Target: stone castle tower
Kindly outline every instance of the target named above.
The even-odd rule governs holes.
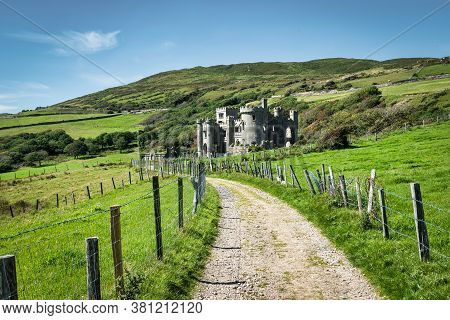
[[[283,115],[280,108],[275,108],[273,115],[269,113],[267,99],[262,99],[260,106],[253,107],[248,105],[240,107],[239,109],[226,107],[216,109],[216,121],[208,119],[204,120],[200,119],[197,120],[197,150],[198,156],[213,156],[218,154],[231,153],[241,152],[243,147],[254,145],[272,148],[290,146],[297,140],[298,124],[298,112],[293,110],[289,110],[289,118]]]

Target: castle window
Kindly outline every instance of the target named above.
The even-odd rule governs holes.
[[[225,116],[224,115],[223,113],[219,113],[218,115],[219,119],[221,119]]]
[[[253,121],[257,120],[256,119],[256,117],[254,113],[252,116]]]

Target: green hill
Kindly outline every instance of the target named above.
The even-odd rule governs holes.
[[[377,68],[386,69],[406,68],[410,69],[438,63],[440,59],[424,58],[414,58],[389,60],[381,62],[372,60],[337,58],[298,62],[268,62],[248,63],[207,67],[198,67],[160,73],[126,85],[112,88],[60,103],[50,107],[52,109],[94,109],[105,112],[138,109],[172,108],[193,100],[200,102],[218,102],[222,100],[235,98],[241,100],[251,96],[257,96],[261,93],[268,95],[277,93],[280,89],[293,84],[313,84],[318,81],[336,78],[344,75]]]
[[[373,84],[394,83],[404,81],[423,81],[428,77],[448,72],[448,67],[441,59],[431,58],[411,58],[382,61],[340,58],[333,58],[299,62],[264,62],[191,68],[160,73],[123,86],[115,87],[63,102],[38,111],[42,113],[114,113],[135,110],[161,110],[150,115],[142,124],[146,126],[143,141],[148,148],[167,146],[177,143],[187,148],[192,147],[194,142],[194,123],[197,118],[213,117],[215,107],[234,106],[257,101],[264,97],[275,97],[270,100],[271,106],[278,105],[286,109],[293,108],[301,111],[300,119],[310,118],[314,111],[307,112],[307,109],[315,108],[320,104],[325,104],[326,113],[330,115],[336,112],[330,104],[336,103],[327,98],[326,93],[330,90],[343,90],[344,92],[331,96],[336,99],[346,97],[351,93],[345,91],[352,88],[363,88]],[[417,97],[417,92],[406,92],[416,95],[413,99],[402,94],[400,85],[398,90],[383,90],[383,99],[377,102],[377,107],[388,107],[395,104],[402,104],[402,99],[411,104],[423,103],[425,97]],[[304,92],[315,92],[320,95],[303,98],[299,95],[294,103],[292,96]],[[448,88],[448,81],[443,81],[434,88],[433,93]],[[404,117],[399,117],[397,122],[388,127],[403,125]],[[426,112],[428,116],[434,116],[443,110],[434,111]],[[303,136],[317,136],[312,131]],[[427,101],[445,98],[430,97]],[[345,109],[351,106],[341,105],[339,109]],[[426,96],[432,91],[419,93]],[[362,110],[349,110],[355,114]],[[377,125],[378,130],[384,129]],[[315,141],[303,141],[310,143]]]

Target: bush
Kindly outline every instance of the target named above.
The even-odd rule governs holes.
[[[38,151],[27,154],[24,158],[24,160],[25,162],[33,165],[37,162],[40,167],[42,161],[47,159],[48,158],[48,154],[46,151],[42,150]]]
[[[86,144],[83,139],[78,139],[65,147],[64,152],[74,157],[75,158],[77,158],[82,155],[86,155],[88,151],[88,148]]]
[[[318,149],[322,150],[325,149],[339,149],[349,147],[348,132],[347,128],[343,127],[339,127],[337,128],[333,128],[326,131],[321,135],[317,144]]]

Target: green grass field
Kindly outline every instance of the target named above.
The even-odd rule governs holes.
[[[177,190],[176,178],[160,180],[162,228],[164,260],[159,262],[156,258],[155,241],[155,231],[151,183],[143,182],[115,190],[102,197],[96,197],[73,206],[41,211],[35,214],[21,215],[12,219],[6,216],[0,217],[1,228],[0,238],[12,236],[30,229],[44,228],[9,239],[0,239],[0,254],[14,254],[16,258],[18,277],[18,293],[20,299],[86,299],[85,237],[99,236],[99,244],[102,299],[116,299],[114,287],[114,264],[112,260],[109,209],[113,205],[121,205],[121,239],[123,254],[123,264],[125,271],[125,299],[188,299],[195,284],[195,277],[200,275],[216,233],[219,208],[219,200],[217,192],[208,186],[206,196],[197,213],[192,215],[192,204],[193,188],[188,178],[184,178],[184,229],[178,231],[177,198]],[[64,223],[60,222],[83,217],[78,220]]]
[[[127,153],[109,153],[93,158],[82,158],[76,159],[64,157],[62,158],[57,158],[52,161],[43,162],[42,167],[23,167],[13,172],[0,173],[0,181],[15,179],[27,178],[44,174],[60,172],[68,170],[77,170],[82,169],[85,167],[90,167],[105,164],[120,164],[118,163],[128,164],[132,159],[136,159],[139,157],[135,151]]]
[[[397,133],[383,137],[380,141],[360,140],[353,148],[316,153],[310,153],[285,159],[286,164],[293,164],[302,185],[306,191],[300,192],[289,187],[281,186],[264,179],[250,177],[240,174],[232,174],[227,177],[245,182],[274,194],[297,209],[318,227],[338,247],[343,250],[354,265],[362,270],[383,296],[392,299],[450,299],[450,275],[448,271],[450,266],[450,220],[448,216],[450,204],[448,180],[450,176],[450,158],[448,157],[450,141],[450,121],[441,124],[415,128],[405,133]],[[339,208],[326,196],[311,196],[307,190],[302,168],[312,171],[320,168],[321,163],[333,166],[335,175],[345,174],[348,184],[350,200],[354,207],[355,203],[354,178],[358,176],[363,186],[373,167],[377,170],[376,185],[385,189],[386,193],[388,223],[391,229],[391,239],[384,240],[378,221],[372,219],[372,228],[364,230],[361,225],[361,217],[356,209]],[[419,261],[409,183],[420,182],[430,242],[431,260],[425,264]],[[288,184],[292,183],[288,176]]]
[[[382,92],[383,96],[394,96],[412,94],[418,94],[422,93],[435,92],[450,88],[450,78],[443,78],[445,79],[429,80],[420,81],[398,85],[379,88]]]
[[[450,78],[443,78],[445,79],[428,80],[424,80],[415,82],[389,86],[380,88],[383,96],[388,98],[414,94],[430,93],[439,91],[450,88]],[[309,96],[303,97],[298,97],[297,100],[302,100],[306,102],[316,102],[336,100],[346,97],[353,92],[342,92],[340,93],[335,93],[316,95]]]
[[[79,119],[86,119],[93,118],[101,116],[106,116],[103,114],[61,114],[57,115],[49,115],[20,117],[16,117],[12,118],[8,117],[0,117],[0,128],[4,127],[25,125],[36,124],[44,122],[53,121],[63,121]]]
[[[129,184],[129,170],[132,175],[132,183],[136,183],[138,176],[137,172],[126,164],[118,164],[100,165],[98,166],[94,164],[88,167],[66,170],[61,170],[57,172],[48,173],[34,177],[14,180],[0,181],[0,189],[2,192],[0,199],[6,200],[13,205],[14,212],[19,213],[22,211],[18,202],[21,201],[26,201],[28,205],[24,205],[26,211],[35,210],[36,204],[36,200],[39,200],[39,208],[49,208],[56,206],[56,195],[58,192],[60,204],[65,203],[66,197],[69,204],[72,204],[72,193],[74,193],[76,201],[83,201],[88,198],[86,186],[89,186],[90,193],[92,197],[100,196],[100,181],[102,184],[104,193],[111,192],[114,188],[112,177],[117,188],[121,186],[123,180],[124,184]]]
[[[356,88],[360,88],[368,86],[375,84],[380,84],[390,82],[394,82],[398,81],[407,80],[411,78],[417,69],[403,70],[404,69],[386,74],[354,80],[349,82],[352,86]]]
[[[420,70],[418,74],[419,77],[434,75],[445,74],[449,74],[450,72],[450,64],[437,64],[439,65],[434,65],[425,67]]]
[[[24,133],[34,133],[49,130],[55,130],[60,129],[64,130],[73,138],[77,138],[81,137],[88,138],[96,137],[102,133],[109,133],[123,131],[136,131],[142,128],[139,124],[151,114],[149,113],[145,113],[143,114],[128,114],[117,116],[117,117],[68,123],[63,123],[28,127],[0,130],[0,136],[6,136]],[[61,115],[56,116],[47,116],[51,119],[54,117],[60,117]],[[40,118],[46,116],[41,116],[39,117],[31,117],[34,118]]]

